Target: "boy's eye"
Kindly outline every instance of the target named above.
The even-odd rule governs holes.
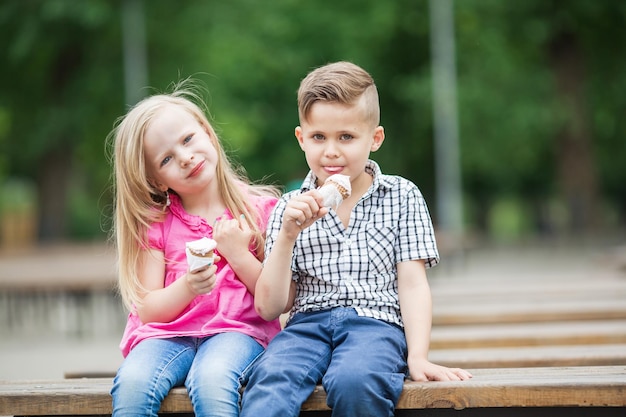
[[[323,135],[321,134],[314,134],[312,137],[314,140],[319,141],[323,140],[325,139]]]
[[[167,157],[166,157],[161,161],[160,166],[162,167],[168,163],[171,159],[171,157],[169,156]]]
[[[342,134],[341,136],[341,140],[345,141],[350,140],[354,137],[353,136],[349,134]]]

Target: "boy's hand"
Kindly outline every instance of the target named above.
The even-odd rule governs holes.
[[[214,289],[216,282],[216,274],[217,268],[215,264],[220,260],[219,256],[215,255],[213,264],[209,266],[192,271],[188,271],[185,277],[187,285],[190,291],[197,295],[206,294],[210,293]]]
[[[422,359],[410,361],[408,361],[410,378],[416,381],[457,381],[466,380],[472,378],[472,374],[465,370],[460,368],[450,368],[432,363],[428,360]]]
[[[213,238],[217,243],[217,248],[220,254],[224,256],[228,260],[240,256],[249,250],[249,246],[253,235],[251,228],[243,215],[238,219],[230,219],[218,218],[213,226]]]
[[[323,206],[323,198],[317,190],[312,190],[305,193],[292,197],[287,204],[283,217],[283,228],[290,236],[295,237],[303,230],[328,213],[328,208]]]

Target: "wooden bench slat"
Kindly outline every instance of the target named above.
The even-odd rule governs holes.
[[[626,320],[611,320],[607,321],[556,322],[540,323],[525,323],[478,325],[434,326],[431,333],[431,349],[473,348],[490,347],[556,345],[605,344],[619,344],[626,343]]]
[[[430,360],[441,365],[452,367],[471,368],[507,368],[530,367],[597,366],[626,365],[626,344],[610,344],[608,345],[572,345],[514,347],[492,348],[457,349],[431,349],[429,356]]]
[[[111,398],[109,394],[112,384],[112,379],[106,378],[104,379],[86,379],[43,381],[15,381],[11,382],[5,381],[0,382],[0,415],[20,415],[24,416],[51,415],[102,415],[111,414]]]
[[[460,382],[438,382],[428,385],[412,382],[408,382],[398,404],[398,409],[431,408],[453,408],[458,409],[483,407],[551,407],[555,406],[600,407],[626,407],[626,367],[605,367],[591,368],[587,367],[554,368],[529,368],[473,370],[473,380]]]
[[[607,407],[626,407],[626,367],[549,367],[547,368],[482,369],[472,370],[474,376],[471,380],[459,382],[421,382],[407,381],[396,409],[412,409],[451,408],[457,409],[495,407]],[[303,411],[326,409],[324,390],[318,387],[303,407]]]
[[[445,304],[440,302],[434,302],[433,313],[433,326],[470,324],[520,323],[527,322],[600,320],[609,320],[626,319],[626,294],[623,299],[558,300],[535,303],[528,301],[512,301],[505,298],[496,301],[486,302]]]
[[[597,407],[626,407],[626,366],[604,366],[600,367],[570,367],[475,369],[471,380],[455,382],[422,382],[406,381],[397,409],[453,408],[457,409],[485,407],[554,407],[558,406]],[[112,382],[111,378],[49,381],[26,381],[0,382],[0,415],[105,415],[111,413],[111,399],[109,393]],[[185,389],[180,387],[172,390],[162,405],[162,413],[188,413],[193,411]],[[318,387],[302,407],[302,411],[327,410],[325,395],[322,387]]]
[[[71,247],[54,249],[40,247],[33,253],[14,254],[0,253],[0,271],[2,271],[2,278],[0,282],[0,290],[36,291],[81,290],[114,290],[116,280],[115,253],[113,248],[99,245],[86,245],[71,245]]]
[[[577,299],[584,298],[584,295],[589,295],[595,298],[611,297],[615,295],[624,295],[626,291],[626,282],[623,278],[623,273],[619,272],[604,277],[596,273],[591,277],[583,279],[573,280],[566,276],[562,277],[552,276],[546,279],[510,280],[500,277],[492,279],[469,278],[464,276],[460,279],[439,279],[430,277],[429,281],[434,300],[476,300],[481,301],[491,299],[505,298],[510,299],[533,299],[547,297],[556,299],[573,297]]]

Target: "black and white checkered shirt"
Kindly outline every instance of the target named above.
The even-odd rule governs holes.
[[[297,293],[292,313],[324,310],[339,306],[355,308],[359,315],[379,319],[402,326],[399,303],[397,279],[397,263],[409,260],[424,259],[428,268],[436,265],[439,260],[432,224],[426,203],[417,186],[408,180],[398,176],[383,175],[375,161],[369,161],[366,170],[373,178],[373,184],[352,210],[349,226],[346,230],[333,209],[328,214],[300,233],[295,245],[291,264],[293,279],[297,281]],[[266,255],[271,251],[279,230],[287,201],[293,196],[314,188],[316,178],[310,172],[305,179],[300,190],[291,191],[282,197],[274,209],[267,228]]]

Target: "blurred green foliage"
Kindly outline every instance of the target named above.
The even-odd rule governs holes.
[[[243,164],[251,178],[285,184],[300,180],[308,170],[292,131],[297,124],[296,91],[300,80],[314,67],[336,60],[350,60],[366,68],[377,80],[387,141],[374,156],[385,172],[406,176],[421,187],[436,219],[428,0],[268,1],[144,0],[149,78],[144,94],[166,90],[171,83],[190,76],[205,84],[212,119],[233,159]],[[590,158],[597,193],[590,196],[613,215],[605,217],[623,226],[626,203],[625,182],[626,134],[626,61],[624,57],[626,2],[535,0],[508,2],[497,0],[465,0],[455,2],[455,18],[461,158],[467,228],[482,233],[516,235],[562,229],[562,210],[551,210],[556,205],[567,209],[570,196],[564,190],[559,161],[564,152],[557,139],[570,126],[583,119],[588,127],[583,137],[591,146]],[[116,120],[132,103],[125,103],[121,21],[123,0],[7,0],[0,5],[0,49],[4,59],[0,71],[0,178],[19,177],[36,181],[40,202],[40,238],[101,237],[108,231],[111,202],[110,167],[105,155],[104,140]],[[574,115],[562,99],[550,47],[563,34],[574,38],[580,50],[585,109]]]
[[[11,179],[0,182],[0,214],[9,213],[17,213],[25,211],[32,210],[37,204],[34,184],[26,180]]]

